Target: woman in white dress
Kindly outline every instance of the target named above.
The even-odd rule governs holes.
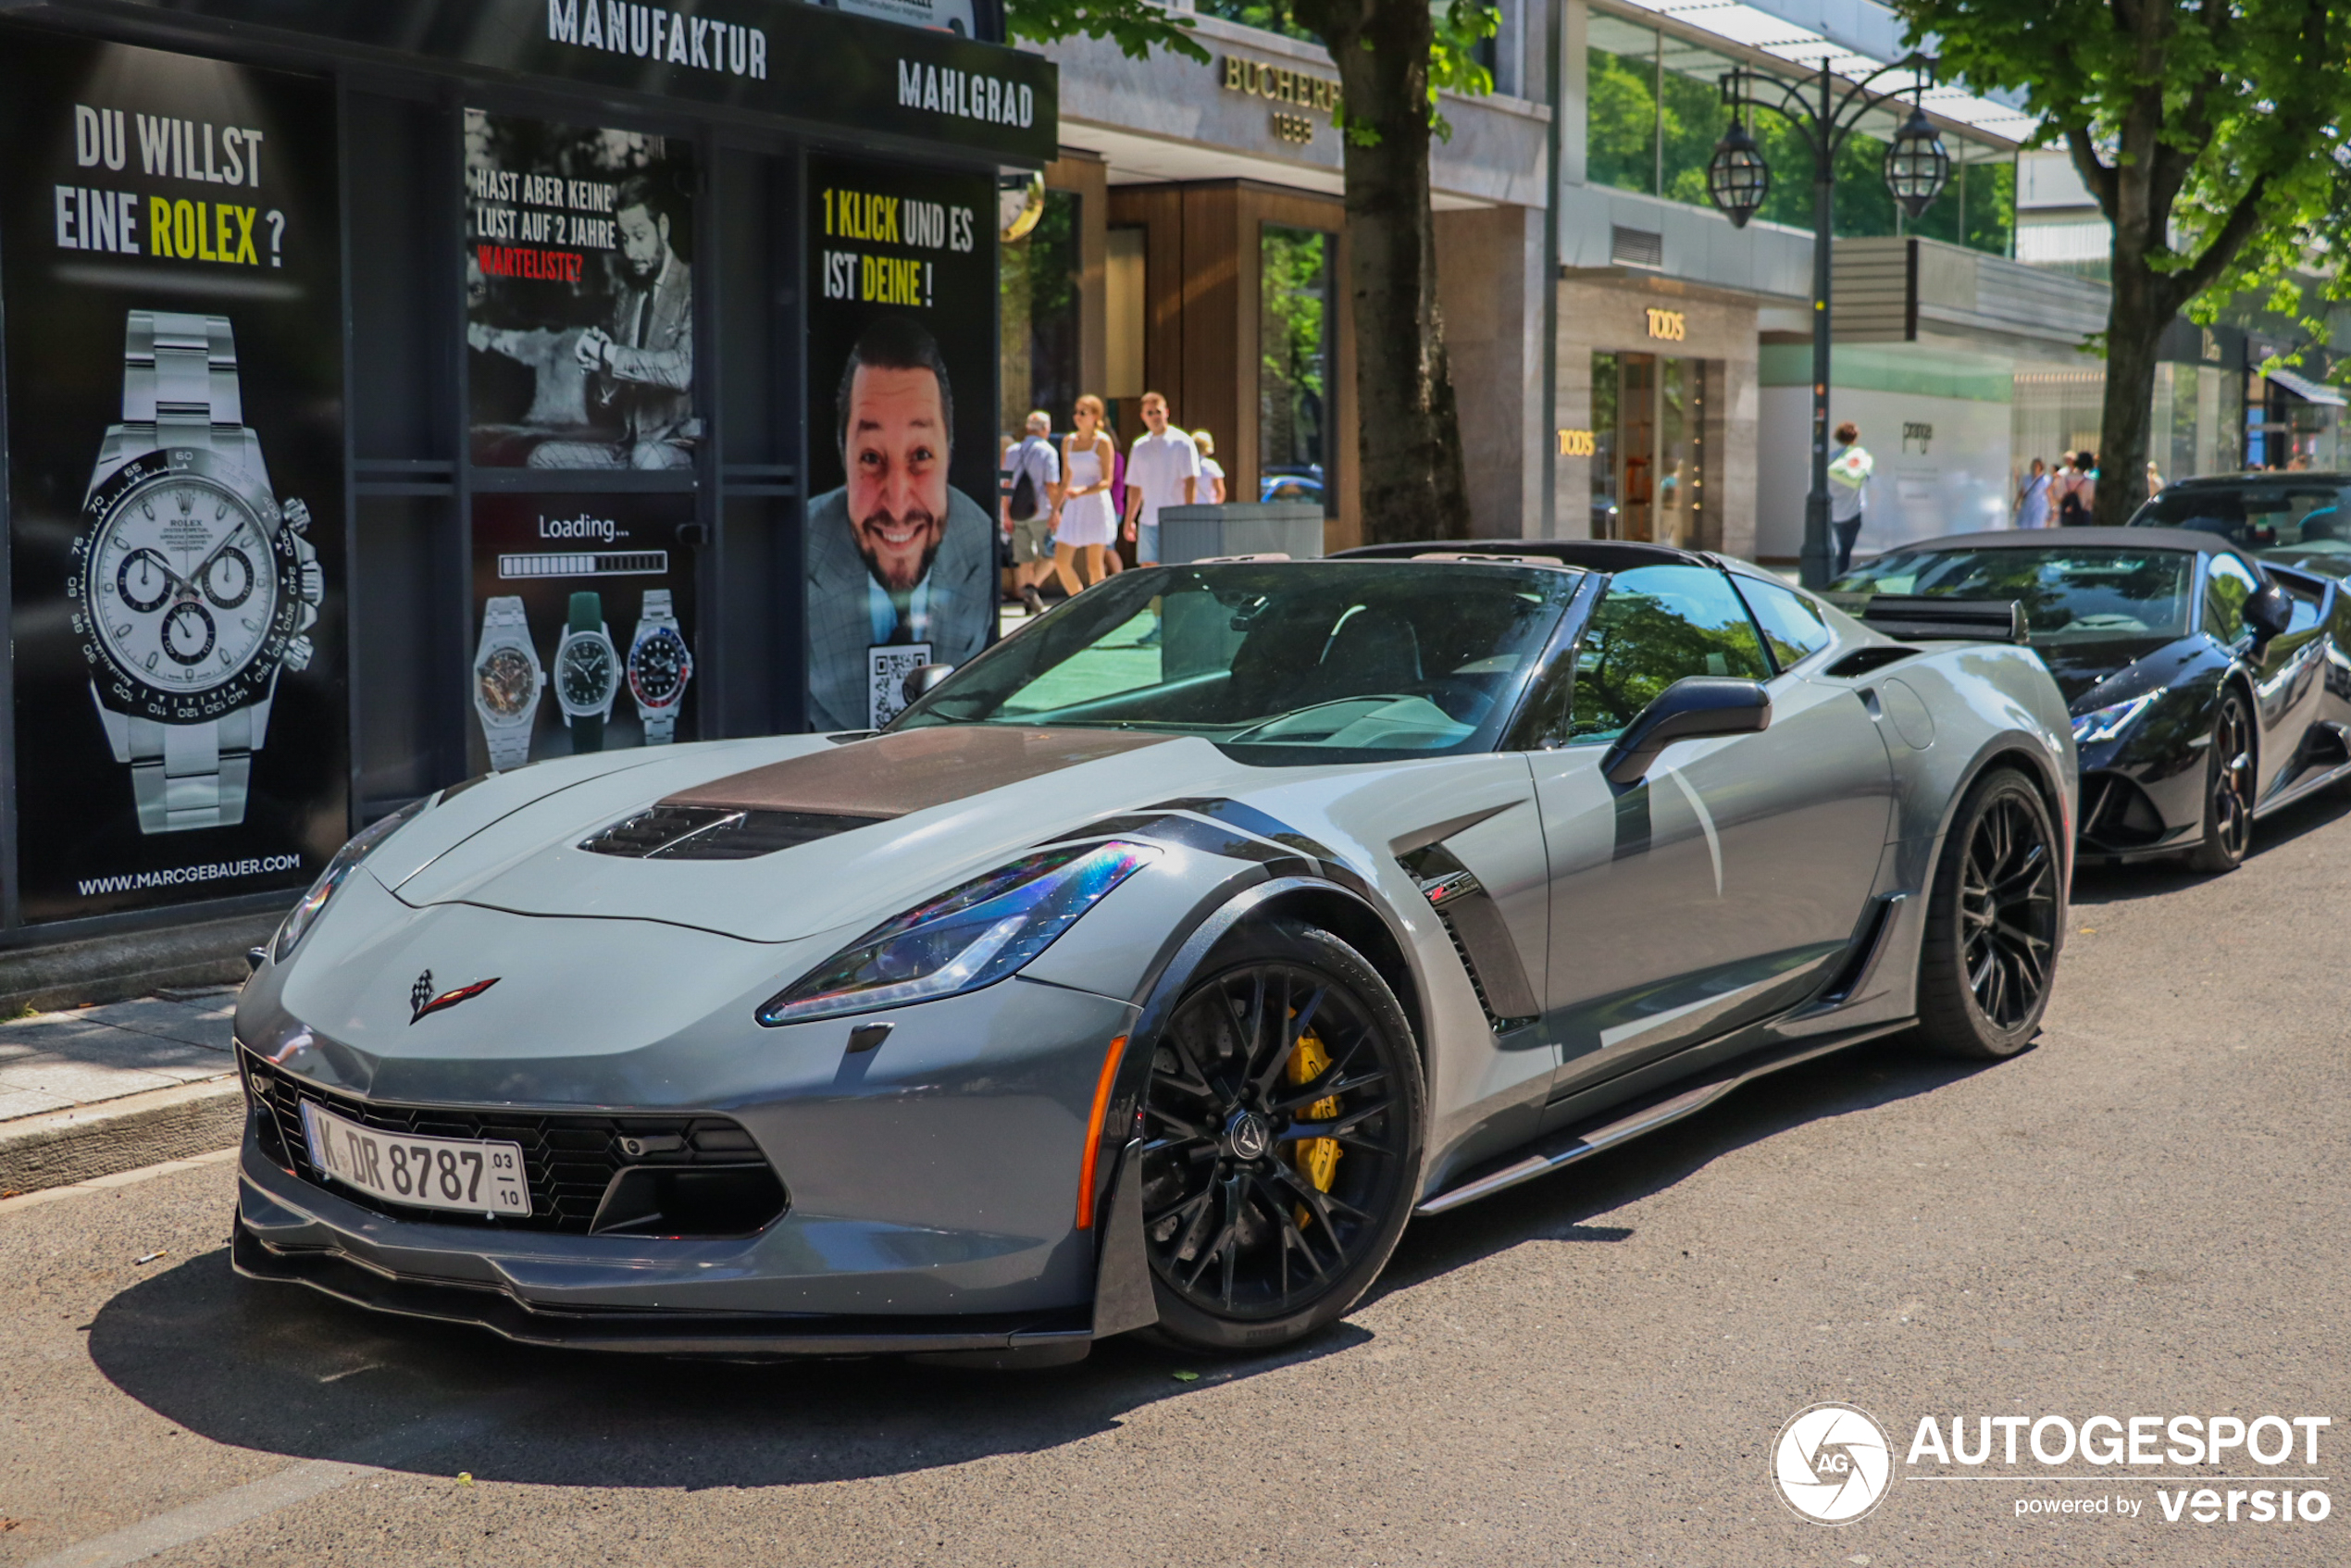
[[[1114,440],[1104,428],[1106,408],[1100,397],[1087,393],[1076,400],[1074,412],[1075,432],[1064,438],[1060,519],[1055,535],[1054,571],[1066,594],[1075,595],[1105,575],[1103,554],[1114,535],[1115,516],[1110,494],[1116,451]],[[1085,567],[1084,580],[1080,581],[1079,566]]]
[[[1223,504],[1228,498],[1225,473],[1214,456],[1214,441],[1210,431],[1202,429],[1193,432],[1193,439],[1200,458],[1201,502]]]

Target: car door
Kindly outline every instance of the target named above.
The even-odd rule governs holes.
[[[2307,592],[2297,593],[2287,588],[2294,613],[2289,628],[2267,644],[2257,662],[2248,650],[2245,656],[2254,675],[2258,750],[2255,800],[2258,804],[2280,788],[2290,788],[2301,763],[2306,732],[2319,720],[2324,690],[2325,630]],[[2233,645],[2245,641],[2244,604],[2265,580],[2258,568],[2234,553],[2218,552],[2207,555],[2201,610],[2204,630],[2220,643]]]
[[[1661,564],[1616,574],[1586,625],[1569,679],[1553,701],[1564,709],[1531,754],[1551,878],[1550,960],[1546,969],[1546,1018],[1561,1058],[1553,1096],[1574,1092],[1788,1004],[1816,983],[1854,938],[1875,882],[1891,814],[1890,763],[1868,710],[1849,688],[1808,678],[1800,657],[1779,668],[1726,574],[1706,566]],[[1637,712],[1676,678],[1724,674],[1766,680],[1773,702],[1771,726],[1756,734],[1678,742],[1667,748],[1640,783],[1613,787],[1599,771],[1604,753]]]

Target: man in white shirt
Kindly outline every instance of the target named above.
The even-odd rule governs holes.
[[[1873,471],[1873,458],[1860,446],[1859,427],[1847,420],[1834,432],[1839,449],[1829,464],[1830,518],[1834,534],[1833,546],[1835,554],[1835,576],[1842,577],[1848,571],[1855,544],[1863,526],[1867,488]]]
[[[1153,566],[1159,562],[1159,513],[1163,506],[1194,504],[1201,471],[1198,448],[1188,434],[1170,425],[1170,410],[1163,395],[1147,392],[1140,401],[1140,411],[1150,433],[1133,442],[1126,467],[1126,513],[1124,538],[1136,544],[1138,564]]]

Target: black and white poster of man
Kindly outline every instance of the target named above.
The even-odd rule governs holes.
[[[629,131],[582,128],[470,109],[466,110],[466,301],[473,461],[483,466],[548,468],[689,469],[701,429],[693,396],[691,245],[693,175],[691,146],[679,140]]]
[[[959,665],[981,651],[995,627],[997,448],[994,434],[997,317],[993,181],[976,177],[812,159],[808,182],[811,281],[808,375],[810,500],[805,544],[810,723],[823,729],[878,728],[902,710],[904,676],[924,664]]]

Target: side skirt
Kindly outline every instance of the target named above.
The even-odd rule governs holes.
[[[1718,1075],[1651,1099],[1629,1110],[1620,1107],[1581,1127],[1565,1129],[1538,1142],[1532,1151],[1468,1178],[1417,1205],[1415,1214],[1426,1216],[1446,1213],[1555,1171],[1696,1113],[1753,1080],[1909,1027],[1913,1020],[1902,1019],[1770,1050],[1735,1062]]]

